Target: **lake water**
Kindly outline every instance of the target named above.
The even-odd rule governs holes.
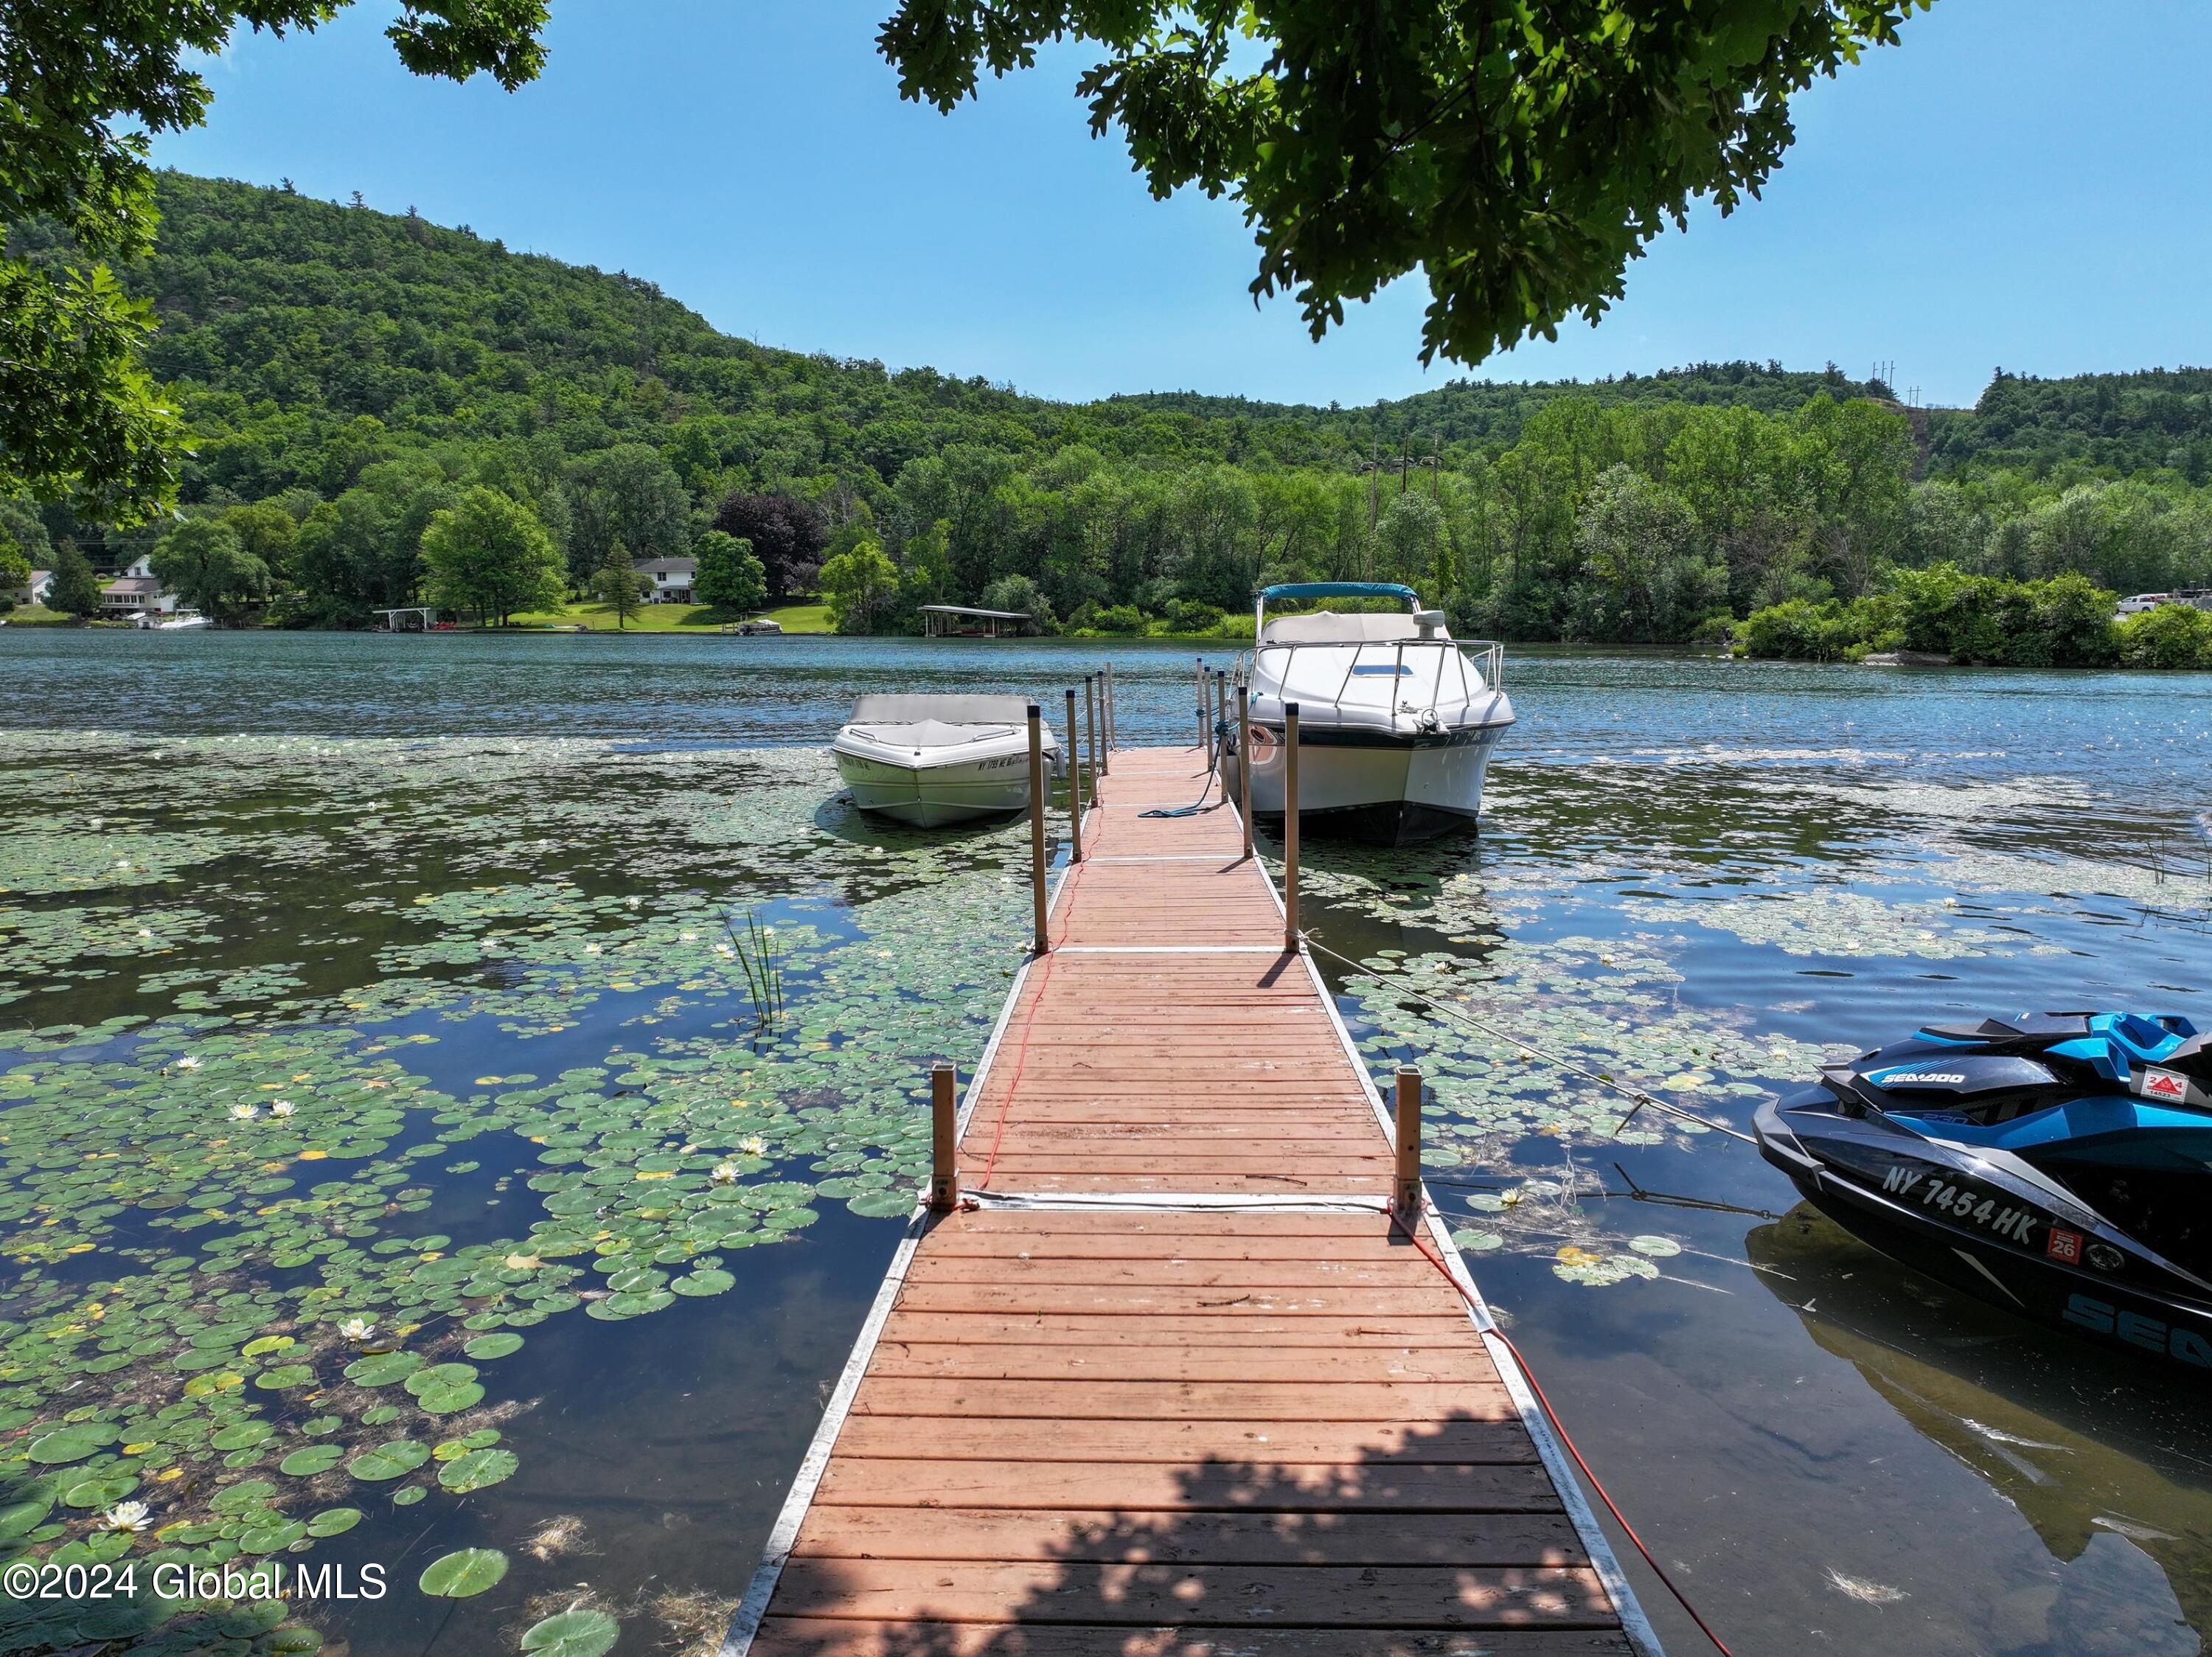
[[[613,1617],[624,1650],[713,1650],[890,1252],[927,1144],[920,1109],[932,1059],[972,1063],[1020,955],[1027,916],[1019,825],[922,836],[870,823],[841,804],[821,747],[859,691],[948,687],[1028,692],[1057,723],[1061,687],[1111,655],[1127,741],[1188,740],[1193,649],[1103,643],[0,632],[0,1535],[33,1555],[112,1551],[98,1516],[130,1500],[152,1509],[129,1555],[384,1566],[384,1599],[291,1605],[295,1620],[358,1657],[499,1651],[544,1617]],[[1925,1020],[2050,1006],[2130,1005],[2212,1020],[2212,677],[1890,672],[1622,653],[1515,652],[1507,675],[1521,719],[1496,765],[1483,835],[1395,852],[1310,844],[1308,917],[1353,1032],[1378,1070],[1418,1061],[1439,1095],[1428,1172],[1480,1278],[1616,1499],[1738,1652],[2196,1653],[2212,1626],[2212,1424],[2201,1388],[1964,1302],[1837,1234],[1747,1147],[1619,1104],[1426,1009],[1409,987],[1733,1124],[1833,1051],[1873,1046]],[[98,1649],[130,1607],[0,1608],[7,1649]],[[505,1575],[469,1598],[422,1593],[423,1569],[471,1548],[502,1555]],[[262,1624],[198,1618],[140,1649],[246,1649]],[[1637,1567],[1647,1608],[1679,1652],[1698,1638]]]

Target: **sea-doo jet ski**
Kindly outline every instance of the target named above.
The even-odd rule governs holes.
[[[2012,1311],[2100,1341],[2212,1372],[2212,1041],[2184,1016],[2061,1012],[1923,1028],[1909,1039],[1822,1070],[1822,1086],[1761,1106],[1753,1122],[1760,1149],[1815,1204],[1864,1240],[1927,1274]]]

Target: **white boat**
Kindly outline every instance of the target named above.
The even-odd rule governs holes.
[[[180,608],[161,619],[150,623],[153,631],[195,631],[210,629],[214,624],[211,618],[194,610]]]
[[[1503,647],[1488,642],[1465,648],[1450,637],[1443,612],[1422,609],[1413,588],[1393,583],[1314,582],[1272,586],[1258,594],[1255,649],[1243,665],[1250,688],[1252,811],[1256,819],[1280,818],[1284,811],[1284,704],[1297,704],[1300,716],[1298,800],[1300,823],[1393,845],[1476,823],[1489,758],[1515,716],[1502,687]],[[1333,598],[1393,599],[1405,605],[1404,613],[1339,613],[1326,609],[1268,618],[1269,603]]]
[[[1026,810],[1030,802],[1026,699],[1018,696],[876,694],[860,697],[830,748],[842,780],[860,807],[915,826],[933,827],[988,815]],[[1054,734],[1046,725],[1042,740],[1046,765],[1056,774],[1060,759]]]

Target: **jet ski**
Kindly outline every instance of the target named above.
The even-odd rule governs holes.
[[[2056,1012],[1923,1028],[1907,1039],[1822,1069],[1820,1087],[1761,1106],[1753,1121],[1760,1151],[1814,1204],[1863,1240],[1926,1274],[2007,1309],[2106,1344],[2212,1372],[2212,1040],[2181,1015]]]

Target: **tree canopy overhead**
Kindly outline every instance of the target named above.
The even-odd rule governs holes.
[[[1625,265],[1701,196],[1727,212],[1760,190],[1793,139],[1788,98],[1876,45],[1890,44],[1922,0],[1377,0],[1355,9],[1319,0],[905,0],[878,37],[907,97],[948,110],[975,92],[980,76],[1031,66],[1039,44],[1073,36],[1107,53],[1079,82],[1098,135],[1117,125],[1156,198],[1189,186],[1240,201],[1261,247],[1254,296],[1294,290],[1314,338],[1393,278],[1422,268],[1431,288],[1422,355],[1474,362],[1578,314],[1594,322],[1621,292]]]
[[[9,4],[0,14],[0,239],[11,256],[0,259],[0,489],[64,498],[122,520],[141,520],[172,498],[180,427],[138,363],[153,321],[150,311],[125,295],[99,261],[138,256],[151,247],[155,223],[149,135],[201,125],[212,93],[187,56],[219,53],[240,25],[255,31],[310,30],[336,16],[351,0],[105,0],[100,5]],[[386,31],[404,64],[417,73],[465,79],[482,70],[511,89],[536,76],[544,60],[537,34],[548,15],[543,0],[401,0],[400,15]],[[50,219],[65,231],[77,265],[64,270],[21,259],[9,233],[33,218]]]

